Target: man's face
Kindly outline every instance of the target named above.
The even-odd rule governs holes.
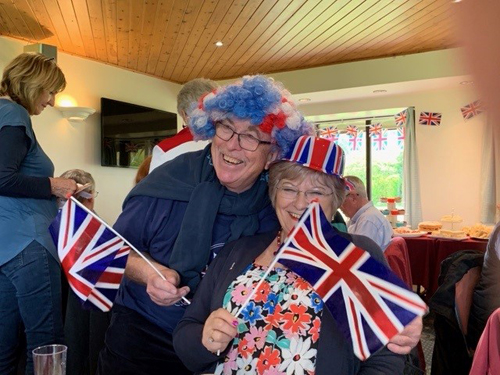
[[[354,191],[350,191],[346,196],[343,203],[340,207],[342,211],[347,217],[352,218],[358,210],[358,204],[359,194],[358,194]]]

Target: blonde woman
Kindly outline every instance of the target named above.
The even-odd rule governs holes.
[[[18,56],[5,67],[0,87],[0,237],[1,241],[0,258],[0,374],[15,374],[19,350],[19,338],[23,325],[27,346],[26,374],[33,374],[32,351],[36,346],[63,342],[61,299],[61,273],[54,245],[47,229],[57,212],[56,198],[66,196],[75,192],[77,187],[76,182],[70,179],[53,177],[54,167],[50,159],[43,151],[35,136],[30,117],[38,115],[48,106],[53,106],[56,94],[65,88],[66,82],[63,73],[53,60],[40,54],[25,53]]]

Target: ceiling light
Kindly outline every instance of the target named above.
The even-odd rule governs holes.
[[[377,94],[378,93],[386,93],[387,91],[388,90],[381,89],[379,90],[375,90],[372,92]]]
[[[220,47],[224,46],[223,45],[223,42],[221,41],[217,41],[216,43],[215,41],[215,46]]]
[[[300,102],[308,102],[312,100],[309,98],[301,98],[297,100]]]
[[[460,84],[463,85],[469,85],[475,83],[472,81],[461,81]]]

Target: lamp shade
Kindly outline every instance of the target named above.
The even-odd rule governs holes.
[[[55,108],[57,108],[65,118],[72,122],[81,122],[85,120],[89,116],[93,114],[96,110],[92,108],[86,107],[63,107],[59,106]]]

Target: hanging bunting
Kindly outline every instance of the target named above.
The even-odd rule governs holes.
[[[482,103],[481,100],[477,100],[473,102],[462,107],[461,108],[462,115],[465,121],[466,121],[472,118],[485,111]]]
[[[405,110],[395,115],[395,122],[398,127],[401,127],[406,125],[407,115],[408,114],[406,108]]]
[[[356,135],[349,138],[349,142],[351,143],[351,148],[354,152],[355,151],[361,148],[362,146],[364,135],[364,133],[356,133]]]
[[[332,140],[335,142],[338,140],[338,129],[336,126],[333,126],[322,129],[320,129],[319,132],[321,138],[324,138]]]
[[[381,129],[383,130],[374,137],[372,137],[372,147],[374,147],[374,149],[379,151],[384,150],[387,148],[388,140],[385,129]]]
[[[133,143],[134,142],[130,142],[125,144],[125,152],[130,153],[137,152],[138,150],[138,145]]]
[[[358,133],[358,129],[357,126],[353,125],[348,125],[346,129],[346,131],[350,138],[351,137],[357,137]]]
[[[397,130],[397,144],[399,149],[404,149],[405,131],[405,127],[398,127]]]
[[[374,137],[382,133],[382,124],[380,123],[376,123],[369,126],[369,133],[370,137]]]
[[[441,122],[442,113],[426,112],[421,112],[419,118],[419,124],[422,125],[435,126],[439,126]]]

